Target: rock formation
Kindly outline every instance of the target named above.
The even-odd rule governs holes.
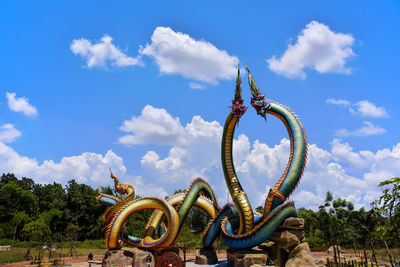
[[[307,242],[301,243],[305,240],[304,225],[304,219],[291,217],[284,221],[284,222],[272,235],[269,239],[270,241],[262,244],[258,247],[267,253],[271,259],[275,260],[275,266],[280,267],[293,267],[297,266],[308,267],[316,267],[316,266],[311,255],[310,249]]]
[[[201,265],[207,265],[214,264],[218,263],[218,260],[216,252],[214,248],[202,248],[196,250],[196,258],[195,263]]]
[[[134,248],[135,249],[127,248],[123,248],[116,250],[110,250],[106,251],[102,263],[102,267],[117,266],[121,267],[134,266],[143,267],[154,266],[155,261],[153,255],[146,251],[140,249]],[[150,261],[150,257],[152,262],[148,263],[147,261]]]

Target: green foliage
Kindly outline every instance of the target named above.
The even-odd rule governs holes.
[[[62,243],[68,248],[73,241],[75,247],[104,247],[104,234],[99,230],[105,226],[101,216],[106,208],[96,204],[95,198],[97,191],[89,186],[70,180],[65,188],[57,183],[44,185],[36,184],[32,179],[24,177],[19,179],[12,174],[3,174],[0,178],[0,244],[18,246],[50,244],[55,242]],[[379,186],[382,191],[380,198],[373,202],[371,211],[364,208],[355,210],[353,203],[342,198],[334,199],[332,192],[327,192],[325,200],[316,211],[303,208],[299,209],[299,216],[305,219],[305,229],[307,241],[311,247],[327,247],[333,244],[338,244],[344,247],[367,247],[372,242],[377,246],[383,247],[384,241],[391,247],[400,247],[399,239],[400,211],[400,178],[393,178],[383,182]],[[192,208],[186,218],[178,243],[185,244],[190,247],[201,247],[201,233],[208,224],[208,216],[200,209]],[[128,234],[140,237],[153,211],[149,210],[144,210],[131,216],[122,229]],[[108,187],[102,187],[102,192],[112,195],[116,195],[115,189]],[[214,245],[217,249],[226,248],[221,241],[217,240]],[[255,210],[262,214],[264,208],[260,206]],[[175,194],[185,192],[184,190],[176,190]]]
[[[366,247],[370,245],[371,241],[378,246],[383,246],[380,232],[388,228],[378,227],[389,220],[377,213],[372,209],[368,211],[363,208],[355,210],[352,202],[339,198],[334,200],[332,193],[328,191],[324,203],[319,208],[317,212],[312,210],[301,208],[299,211],[299,217],[305,218],[305,229],[307,241],[311,247],[328,247],[334,244],[337,244],[343,247]]]
[[[140,212],[138,212],[132,215],[127,221],[123,227],[124,232],[136,237],[141,237],[144,231],[145,227],[153,212],[153,210],[148,209]]]
[[[10,221],[15,213],[19,211],[23,211],[31,217],[34,217],[38,215],[39,208],[38,203],[38,197],[36,196],[30,191],[26,189],[17,181],[12,180],[6,183],[1,183],[2,185],[0,189],[0,221]]]
[[[74,241],[78,240],[79,233],[80,229],[78,226],[72,224],[68,224],[68,225],[65,230],[65,236],[68,241]]]
[[[382,189],[382,194],[379,199],[373,202],[372,205],[375,212],[379,213],[388,218],[379,228],[379,232],[384,238],[388,239],[390,243],[396,246],[400,246],[400,234],[399,230],[400,220],[400,177],[396,177],[384,181],[380,183],[378,187]]]
[[[201,246],[202,243],[200,235],[195,233],[187,224],[184,224],[181,234],[178,240],[178,245],[186,245],[186,246],[195,248],[197,247],[201,247],[202,245]]]
[[[97,191],[88,186],[83,184],[79,184],[74,180],[69,181],[67,187],[63,188],[60,184],[56,183],[44,185],[34,183],[32,179],[23,177],[19,179],[12,174],[3,174],[0,178],[0,238],[11,240],[25,240],[35,242],[58,242],[66,239],[65,234],[65,229],[71,224],[79,227],[78,237],[80,240],[91,239],[101,239],[105,237],[100,230],[104,223],[100,218],[105,209],[97,204],[95,198]],[[35,235],[29,234],[30,229],[38,229],[39,233]],[[106,190],[113,192],[109,186]]]
[[[256,209],[257,212],[262,215],[264,212],[264,208],[261,206],[257,206]]]
[[[40,218],[36,220],[29,223],[25,225],[22,231],[23,235],[27,241],[35,246],[40,246],[50,241],[51,235],[51,231],[49,227],[45,222],[43,219]]]

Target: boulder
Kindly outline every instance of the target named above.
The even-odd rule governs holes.
[[[133,266],[145,267],[150,266],[154,266],[154,256],[149,252],[136,248],[130,249],[132,248],[121,248],[123,249],[111,250],[106,251],[104,257],[102,261],[102,266],[118,266],[122,267]],[[149,266],[146,261],[149,256],[152,260]]]
[[[244,267],[251,266],[257,264],[262,265],[260,266],[265,266],[268,258],[267,254],[262,250],[260,249],[236,249],[228,248],[226,252],[227,252],[227,256],[228,266],[237,267]]]
[[[217,254],[214,248],[201,248],[196,250],[196,258],[195,263],[199,265],[207,265],[219,263],[218,262]]]
[[[277,259],[278,249],[274,242],[270,241],[266,241],[268,242],[263,243],[258,246],[259,249],[263,250],[267,254],[269,258],[275,261]]]
[[[299,266],[306,267],[316,267],[316,266],[312,257],[310,249],[308,243],[302,243],[297,246],[292,250],[290,252],[288,256],[288,259],[285,265],[285,267],[295,267]]]
[[[315,259],[314,257],[314,263],[315,263],[317,267],[323,267],[327,266],[328,262],[328,257],[323,257],[321,258],[317,258]]]
[[[304,228],[304,220],[303,218],[289,217],[284,221],[282,225],[279,226],[279,228],[284,229],[301,230],[305,229]]]
[[[270,240],[274,242],[278,248],[281,248],[288,249],[295,246],[299,245],[302,240],[303,240],[305,236],[304,231],[294,230],[286,230],[282,231],[277,231],[273,233],[269,239]]]
[[[278,248],[282,248],[288,251],[292,248],[298,245],[305,239],[304,224],[304,219],[302,218],[288,217],[269,238],[269,239],[275,243]]]

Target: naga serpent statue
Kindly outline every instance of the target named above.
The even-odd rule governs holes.
[[[220,209],[215,196],[209,184],[200,178],[195,179],[185,193],[178,193],[164,200],[151,197],[135,198],[133,185],[120,184],[117,178],[111,173],[117,192],[126,196],[121,199],[98,192],[97,201],[101,204],[109,206],[103,216],[106,223],[106,247],[113,249],[121,247],[123,242],[138,247],[172,246],[177,242],[183,225],[191,207],[195,206],[203,210],[210,217],[210,221],[202,235],[204,247],[210,247],[219,236],[225,245],[232,248],[250,248],[265,242],[282,223],[287,217],[297,217],[297,211],[292,201],[284,203],[297,186],[304,171],[307,155],[307,142],[304,129],[299,119],[290,109],[276,102],[265,99],[246,65],[251,95],[251,105],[255,108],[256,112],[266,120],[266,115],[270,114],[280,119],[286,127],[290,140],[290,154],[288,163],[282,176],[269,192],[265,202],[262,216],[255,216],[246,193],[243,189],[238,178],[234,167],[232,154],[234,134],[235,129],[247,109],[243,104],[240,72],[238,68],[234,99],[224,126],[221,145],[221,155],[223,172],[228,189],[234,204],[228,204]],[[142,238],[135,237],[122,232],[122,226],[131,215],[145,209],[155,209],[144,230]]]

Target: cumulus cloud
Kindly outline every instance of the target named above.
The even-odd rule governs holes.
[[[217,48],[212,44],[204,40],[197,40],[186,34],[174,31],[168,27],[156,27],[151,38],[151,43],[146,45],[140,49],[140,54],[150,56],[154,59],[159,68],[159,71],[163,74],[178,74],[190,79],[211,84],[217,84],[219,80],[229,80],[235,77],[237,71],[238,57],[229,55],[226,51]]]
[[[200,83],[193,82],[189,82],[189,87],[192,89],[204,89],[205,87],[205,85]]]
[[[93,44],[88,40],[83,38],[73,40],[70,49],[75,55],[79,55],[86,60],[86,65],[88,68],[97,67],[106,67],[108,61],[113,66],[122,67],[138,65],[144,65],[139,57],[134,58],[128,56],[112,43],[113,38],[108,35],[104,35],[100,40],[100,42]]]
[[[307,75],[304,71],[306,68],[315,70],[320,73],[335,73],[350,74],[352,69],[345,67],[346,60],[355,55],[351,47],[355,41],[351,34],[337,33],[333,31],[326,25],[317,21],[313,21],[308,24],[297,37],[297,42],[293,44],[289,44],[288,48],[280,58],[274,56],[267,60],[270,69],[277,74],[283,75],[288,78],[298,78],[305,79]]]
[[[109,177],[109,167],[118,175],[126,174],[126,167],[124,166],[122,158],[120,157],[110,150],[104,155],[94,153],[86,152],[78,156],[64,157],[58,162],[51,160],[46,160],[40,163],[35,159],[20,155],[10,147],[0,142],[0,166],[2,166],[2,172],[8,172],[13,173],[18,176],[23,176],[35,178],[39,183],[51,183],[54,181],[64,183],[70,179],[76,179],[78,182],[85,183],[96,186],[103,183],[103,181]]]
[[[372,152],[365,151],[365,153],[358,153],[354,152],[352,147],[347,142],[345,143],[340,139],[335,138],[331,143],[332,146],[331,151],[333,159],[338,162],[345,162],[350,164],[353,166],[361,168],[366,167],[369,163],[371,159],[372,153]]]
[[[172,146],[169,151],[168,156],[161,158],[156,151],[148,151],[143,157],[141,161],[142,168],[144,172],[144,176],[157,180],[161,182],[166,176],[170,182],[189,184],[195,177],[203,177],[206,179],[210,179],[220,175],[219,148],[222,132],[222,127],[217,121],[209,122],[205,121],[199,116],[194,116],[191,122],[184,127],[183,137],[185,138],[185,142],[178,143]]]
[[[129,183],[134,185],[136,194],[142,196],[153,196],[163,198],[168,194],[162,187],[142,178],[144,177],[127,174],[127,170],[122,158],[116,154],[111,150],[107,151],[104,155],[95,153],[87,152],[77,156],[63,157],[60,161],[46,160],[40,163],[35,159],[20,155],[12,148],[0,142],[0,164],[2,173],[13,173],[17,176],[22,177],[29,177],[35,179],[36,182],[43,184],[57,182],[65,185],[69,179],[74,179],[79,183],[85,183],[95,188],[100,185],[102,186],[113,185],[113,181],[110,177],[109,167],[113,172],[122,183]]]
[[[10,110],[17,112],[21,112],[27,116],[32,117],[38,116],[38,112],[36,108],[30,104],[28,99],[24,97],[19,97],[21,98],[16,97],[16,93],[11,93],[7,92],[6,95],[8,103]]]
[[[373,103],[370,102],[366,100],[362,100],[364,101],[360,101],[355,104],[355,109],[350,109],[350,112],[357,115],[364,117],[378,118],[389,117],[389,116],[384,107],[378,107]]]
[[[375,104],[367,100],[363,100],[355,103],[351,103],[350,101],[342,99],[338,99],[330,98],[326,100],[327,103],[346,107],[348,109],[351,114],[356,115],[363,117],[376,118],[385,118],[389,117],[388,113],[384,107],[379,107]]]
[[[164,109],[155,108],[150,105],[146,105],[143,109],[140,116],[134,116],[129,120],[125,120],[119,129],[128,133],[130,133],[119,138],[118,142],[125,145],[146,144],[169,145],[185,142],[184,136],[184,130],[177,117],[174,118]]]
[[[21,132],[15,128],[13,124],[2,124],[4,125],[0,126],[0,142],[6,143],[10,143],[20,136],[21,136]]]
[[[339,137],[354,136],[356,137],[363,136],[379,135],[385,133],[386,131],[385,129],[380,127],[381,126],[375,125],[369,121],[363,121],[364,126],[358,129],[353,130],[341,129],[337,130],[335,134],[335,135]]]

